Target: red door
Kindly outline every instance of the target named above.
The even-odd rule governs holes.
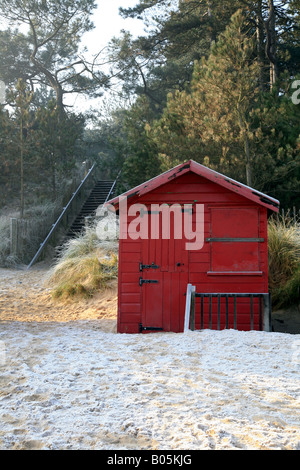
[[[188,280],[188,252],[185,248],[186,240],[182,237],[174,240],[174,225],[171,218],[169,237],[164,239],[162,232],[162,213],[157,214],[148,212],[148,224],[149,234],[148,239],[142,240],[142,257],[140,267],[140,284],[142,291],[142,331],[155,331],[156,328],[166,331],[178,332],[183,331],[185,304],[185,296]]]

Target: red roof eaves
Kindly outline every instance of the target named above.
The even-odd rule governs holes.
[[[123,197],[140,197],[168,182],[190,171],[211,181],[250,200],[275,212],[279,212],[279,201],[271,197],[252,188],[223,175],[200,164],[190,159],[189,161],[179,165],[161,174],[126,192],[121,195]],[[107,204],[118,205],[120,195],[107,202]]]

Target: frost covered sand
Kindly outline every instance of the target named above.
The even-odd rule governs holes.
[[[101,331],[95,321],[80,321],[70,324],[10,323],[2,326],[0,339],[6,343],[6,363],[1,369],[1,419],[0,448],[9,449],[300,449],[299,418],[299,364],[294,356],[293,341],[297,341],[297,337],[276,333],[246,333],[231,331],[215,332],[207,331],[184,334],[118,335]]]
[[[205,449],[277,449],[300,450],[299,412],[300,408],[300,336],[280,333],[221,331],[190,332],[186,334],[162,333],[143,335],[120,335],[98,317],[89,320],[80,318],[72,321],[9,321],[0,323],[0,449],[149,449],[153,450],[174,449],[200,450]]]

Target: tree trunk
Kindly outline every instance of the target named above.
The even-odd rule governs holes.
[[[277,80],[278,76],[278,70],[276,54],[276,48],[277,44],[276,35],[276,20],[274,4],[274,0],[268,0],[269,16],[265,23],[266,37],[267,35],[266,46],[266,54],[269,60],[270,66],[270,86],[271,90],[272,90]]]
[[[20,218],[24,218],[24,166],[24,145],[23,124],[23,116],[21,116],[20,129]]]
[[[250,155],[250,151],[249,140],[247,134],[245,134],[244,144],[246,159],[246,177],[247,185],[251,187],[252,185],[252,173]]]
[[[246,179],[247,185],[251,187],[252,183],[252,175],[251,162],[250,149],[248,133],[247,126],[245,123],[245,121],[241,107],[241,103],[239,101],[238,106],[238,113],[239,125],[242,139],[244,147],[245,156],[246,164]]]
[[[257,53],[259,68],[260,69],[259,74],[259,86],[261,91],[264,91],[265,87],[264,66],[265,59],[264,46],[264,27],[262,13],[262,0],[257,0],[256,23],[256,31],[257,49]]]
[[[63,91],[62,87],[58,81],[57,81],[55,85],[53,87],[55,91],[56,97],[56,105],[58,110],[59,118],[59,122],[64,117],[65,113],[65,111],[63,103]]]
[[[36,50],[31,54],[31,59],[32,63],[36,66],[39,71],[45,75],[45,76],[49,81],[50,86],[52,87],[55,93],[57,110],[58,108],[60,119],[65,113],[63,102],[63,90],[61,85],[55,75],[54,75],[41,63],[36,59],[35,55],[38,49],[34,49]]]
[[[210,44],[212,45],[214,41],[215,42],[217,38],[212,24],[211,23],[210,35]],[[207,5],[207,10],[208,16],[210,20],[210,22],[212,22],[212,7],[211,2],[212,1],[208,0]]]
[[[56,198],[56,160],[55,153],[53,152],[50,153],[50,158],[49,165],[51,172],[51,179],[52,195],[52,199],[55,200]]]

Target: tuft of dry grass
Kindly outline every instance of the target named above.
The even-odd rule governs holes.
[[[49,283],[52,287],[52,296],[55,298],[65,299],[73,297],[90,297],[99,290],[103,289],[118,276],[118,264],[117,243],[104,242],[99,240],[94,227],[87,227],[84,233],[69,241],[65,245],[59,258],[50,273],[49,279]]]
[[[269,285],[272,296],[274,306],[278,308],[298,303],[300,299],[300,226],[288,217],[274,217],[269,220],[268,227],[268,245],[269,267]]]

